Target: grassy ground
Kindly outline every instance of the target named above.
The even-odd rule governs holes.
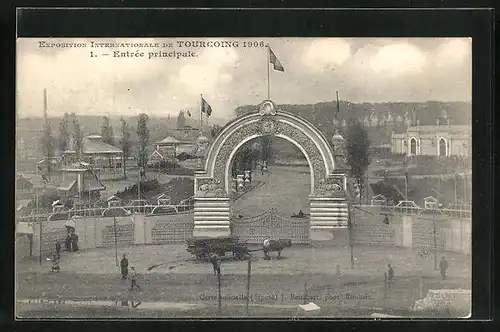
[[[351,269],[347,248],[332,248],[292,247],[284,252],[283,259],[263,260],[260,254],[255,254],[252,263],[250,302],[255,315],[283,315],[287,317],[295,313],[297,304],[313,301],[323,308],[323,312],[335,316],[349,315],[360,316],[376,309],[405,311],[421,296],[426,295],[428,289],[461,288],[470,289],[470,257],[456,254],[446,254],[450,263],[448,280],[441,280],[438,272],[433,270],[433,260],[418,260],[414,251],[404,249],[359,247],[355,249],[355,267]],[[50,265],[47,261],[41,266],[31,261],[19,262],[17,266],[17,298],[125,300],[180,303],[196,303],[204,308],[189,309],[189,312],[174,310],[163,315],[211,316],[217,304],[217,279],[210,264],[196,261],[187,253],[182,245],[134,247],[120,249],[120,253],[127,252],[131,265],[137,268],[142,291],[128,291],[128,281],[121,280],[112,249],[87,251],[73,254],[66,254],[61,258],[61,273],[49,273]],[[247,262],[224,259],[222,265],[221,287],[226,312],[231,316],[240,314],[242,309],[233,309],[245,304],[247,277]],[[44,307],[43,311],[35,305],[22,305],[18,307],[18,312],[25,317],[41,314],[50,315],[55,309]],[[384,274],[387,263],[392,263],[396,275],[394,284],[384,296]],[[75,315],[104,315],[109,311],[93,309],[74,311]],[[136,317],[155,317],[155,311],[124,313]],[[148,272],[148,267],[159,263],[165,264]],[[66,315],[72,315],[71,309],[62,308]],[[336,269],[338,263],[341,273],[337,280]],[[419,274],[423,273],[421,295]]]

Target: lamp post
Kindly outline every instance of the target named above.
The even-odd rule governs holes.
[[[221,315],[222,310],[221,309],[221,282],[220,271],[221,270],[217,271],[218,289],[218,315]]]
[[[36,218],[36,222],[40,223],[39,224],[39,263],[41,266],[42,262],[42,223],[39,218],[39,188],[36,188],[35,191],[35,195],[36,195],[35,199],[36,207],[35,212]]]
[[[250,289],[251,270],[251,260],[252,256],[250,253],[248,260],[247,279],[247,287],[246,306],[246,311],[247,317],[249,314],[249,307]]]
[[[353,240],[352,231],[353,231],[351,215],[351,211],[354,211],[350,208],[350,204],[351,203],[347,202],[348,208],[348,219],[349,237],[350,255],[351,265],[351,269],[354,269],[354,264],[353,245]]]
[[[437,243],[436,230],[435,211],[435,206],[432,210],[433,231],[433,236],[434,254],[434,269],[437,270]]]
[[[113,212],[113,216],[114,234],[115,252],[115,263],[118,268],[118,260],[117,243],[117,227],[116,214],[117,213]]]

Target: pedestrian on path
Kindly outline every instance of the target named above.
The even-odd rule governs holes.
[[[123,254],[123,256],[120,262],[121,271],[122,279],[126,279],[128,274],[128,259],[127,259],[125,254]]]
[[[394,271],[391,265],[392,264],[388,264],[388,287],[391,287],[393,283],[394,275]]]
[[[448,267],[448,263],[444,256],[443,256],[441,260],[439,265],[440,269],[440,272],[443,280],[447,279],[446,278],[446,271]]]
[[[57,241],[55,245],[56,253],[58,261],[60,258],[61,245],[59,241]]]
[[[219,255],[215,253],[212,253],[209,258],[210,261],[213,266],[214,275],[220,274],[220,270],[221,262]]]
[[[52,260],[52,265],[51,272],[59,272],[60,270],[59,264],[59,260],[57,256],[57,253],[54,253]]]
[[[139,290],[141,290],[141,288],[137,283],[137,275],[134,267],[131,267],[130,282],[131,280],[130,289],[130,290],[134,290],[135,288]]]

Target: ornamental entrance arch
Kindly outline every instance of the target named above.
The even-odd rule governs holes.
[[[194,236],[229,236],[230,211],[231,197],[232,192],[231,165],[238,149],[248,141],[258,137],[270,135],[282,138],[297,146],[304,155],[308,162],[311,174],[310,209],[310,229],[332,229],[342,227],[347,227],[347,207],[345,191],[347,186],[345,173],[335,169],[334,154],[324,135],[313,125],[308,121],[294,114],[277,109],[273,101],[267,100],[261,103],[258,109],[237,118],[227,124],[214,139],[207,150],[203,169],[196,172],[194,183],[195,202],[194,207]]]

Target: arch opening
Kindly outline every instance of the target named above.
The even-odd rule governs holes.
[[[445,139],[444,138],[440,138],[439,143],[439,156],[447,156],[447,144]]]
[[[410,141],[410,154],[412,155],[416,155],[417,153],[417,140],[415,138],[411,138]]]

